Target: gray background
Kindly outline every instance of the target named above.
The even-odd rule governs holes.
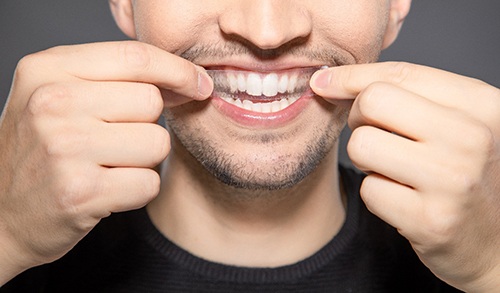
[[[382,60],[403,60],[432,66],[475,77],[494,85],[500,88],[500,0],[414,0],[412,10],[406,22],[400,37],[394,45],[383,53]],[[106,0],[0,0],[0,110],[2,109],[8,94],[13,72],[17,62],[24,55],[56,45],[111,40],[125,39],[124,35],[119,31],[113,22]],[[343,152],[340,157],[346,158]]]

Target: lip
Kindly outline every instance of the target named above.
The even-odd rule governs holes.
[[[314,96],[309,90],[301,96],[298,100],[283,110],[273,113],[260,113],[247,110],[228,103],[215,94],[211,97],[211,104],[223,115],[242,127],[256,129],[266,129],[283,127],[288,124],[299,116],[313,100]]]
[[[333,66],[338,65],[329,60],[329,64],[327,64],[323,61],[319,60],[314,61],[309,58],[298,56],[280,56],[276,58],[268,59],[263,59],[247,55],[237,55],[222,58],[217,60],[193,60],[197,64],[207,69],[215,70],[219,69],[228,70],[233,70],[250,71],[266,73],[267,72],[276,72],[300,68],[311,67],[320,67],[324,65]]]
[[[326,64],[311,64],[305,65],[302,63],[301,65],[289,64],[271,65],[273,64],[258,64],[250,63],[248,64],[220,64],[202,65],[207,70],[228,70],[243,71],[247,71],[261,73],[265,73],[286,71],[303,68],[320,67]]]
[[[300,96],[296,101],[287,107],[279,111],[271,113],[264,113],[252,111],[237,106],[226,101],[222,97],[223,93],[213,92],[209,103],[224,117],[243,128],[254,129],[271,129],[285,126],[297,118],[307,107],[313,100],[315,96],[311,89],[308,88],[302,92],[299,92]],[[295,66],[291,67],[290,64],[282,64],[279,66],[268,66],[269,64],[258,63],[253,65],[239,63],[238,66],[225,64],[223,65],[218,65],[204,66],[207,70],[230,71],[252,72],[259,74],[265,74],[274,73],[281,74],[288,72],[310,70],[314,68],[319,69],[321,65],[317,66],[308,64],[305,67],[303,62],[300,66]]]

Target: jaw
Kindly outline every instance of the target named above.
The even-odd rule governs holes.
[[[269,267],[287,265],[301,260],[313,254],[331,239],[339,230],[345,217],[339,191],[335,147],[311,174],[292,187],[275,190],[253,190],[231,187],[216,179],[187,152],[174,147],[172,155],[166,162],[162,174],[162,187],[160,195],[147,207],[153,221],[160,231],[175,243],[195,255],[214,262],[232,265],[252,267]],[[290,243],[295,243],[292,247],[297,251],[284,251],[283,247],[291,248]],[[198,239],[205,239],[200,247]],[[307,234],[307,241],[302,241]]]
[[[347,109],[330,104],[320,98],[313,98],[306,102],[298,102],[288,110],[297,112],[296,116],[271,116],[267,114],[263,117],[249,117],[246,110],[238,109],[222,101],[213,99],[204,103],[194,103],[170,110],[167,114],[169,126],[173,136],[178,137],[178,144],[172,143],[173,152],[176,148],[186,150],[196,163],[204,167],[215,178],[230,186],[251,189],[275,189],[289,187],[297,183],[310,173],[333,147],[344,125]],[[224,103],[222,111],[220,103]]]
[[[335,235],[341,227],[344,217],[343,205],[340,198],[337,169],[337,140],[347,118],[348,108],[331,104],[319,97],[313,96],[308,98],[302,97],[284,109],[271,113],[252,111],[215,97],[203,102],[193,102],[167,110],[165,114],[172,136],[172,149],[162,174],[162,192],[147,208],[153,220],[163,233],[177,244],[197,256],[220,263],[243,266],[277,266],[290,264],[308,257],[319,249]],[[291,243],[297,243],[293,251],[282,251]],[[253,103],[265,96],[263,85],[260,94]],[[239,97],[251,96],[247,93],[238,92]],[[204,239],[203,246],[198,245],[200,237]],[[309,235],[307,241],[301,241],[304,235]]]

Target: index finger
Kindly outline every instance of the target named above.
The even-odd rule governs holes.
[[[47,63],[59,82],[63,77],[57,71],[63,72],[70,77],[75,77],[86,80],[97,81],[120,81],[149,83],[193,99],[206,99],[211,94],[212,81],[204,69],[180,57],[148,44],[135,41],[120,41],[118,42],[108,42],[56,47],[41,53],[43,62]]]
[[[385,62],[380,63],[349,65],[330,68],[316,72],[311,79],[311,88],[319,95],[327,99],[340,100],[356,99],[357,95],[370,85],[377,82],[383,82],[395,85],[438,103],[444,106],[455,107],[461,104],[460,108],[469,106],[471,102],[475,104],[478,103],[478,99],[470,99],[470,97],[476,97],[478,86],[485,86],[486,84],[477,80],[441,70],[429,67],[403,62]]]

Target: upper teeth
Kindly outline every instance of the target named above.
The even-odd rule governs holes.
[[[278,74],[274,73],[267,74],[262,76],[256,73],[251,73],[246,75],[242,73],[228,73],[228,78],[229,88],[231,93],[244,92],[252,96],[260,96],[273,97],[280,93],[282,94],[287,93],[293,93],[297,86],[298,77],[297,74],[285,75],[278,76]]]
[[[236,106],[250,111],[264,113],[272,113],[280,111],[288,107],[309,91],[309,80],[311,76],[318,68],[312,67],[279,72],[281,73],[264,73],[244,71],[228,70],[207,70],[207,72],[212,78],[214,82],[214,93],[223,100]]]

